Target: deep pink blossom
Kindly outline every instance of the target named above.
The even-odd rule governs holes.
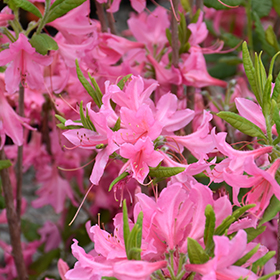
[[[5,73],[5,78],[6,88],[9,93],[13,93],[18,90],[20,82],[25,83],[32,89],[39,89],[43,88],[44,83],[43,74],[43,70],[40,65],[45,66],[50,65],[52,61],[52,57],[45,56],[38,54],[28,41],[27,37],[24,34],[20,33],[17,41],[10,44],[9,49],[3,50],[0,54],[0,65],[4,66],[10,62]]]

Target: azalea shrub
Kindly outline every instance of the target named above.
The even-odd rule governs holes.
[[[1,231],[9,233],[0,237],[0,279],[124,280],[243,279],[278,279],[280,271],[280,234],[279,230],[280,184],[280,58],[280,7],[277,0],[206,0],[202,1],[178,0],[146,6],[146,1],[130,1],[131,10],[127,22],[127,30],[117,30],[114,18],[115,13],[121,13],[123,7],[119,0],[107,1],[69,0],[4,0],[5,5],[0,14],[0,174],[1,178],[0,207]],[[22,19],[24,12],[30,21],[23,28]],[[97,15],[96,19],[91,18],[93,6]],[[29,177],[36,190],[25,182]]]

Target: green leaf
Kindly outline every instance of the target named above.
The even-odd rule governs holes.
[[[277,134],[278,132],[278,137],[273,141],[273,145],[277,145],[280,141],[280,120],[279,109],[275,100],[273,99],[271,100],[272,104],[272,119],[276,126]]]
[[[216,115],[218,116],[224,120],[243,133],[252,137],[257,137],[265,139],[266,138],[262,131],[259,127],[243,117],[236,114],[232,112],[227,112],[224,111],[220,112]]]
[[[252,264],[252,266],[251,270],[255,273],[257,273],[260,269],[261,268],[275,255],[275,251],[271,251],[269,252],[265,255]]]
[[[117,83],[117,85],[121,90],[123,90],[124,86],[130,78],[132,75],[133,74],[129,74],[125,76]]]
[[[89,82],[84,76],[79,66],[79,64],[77,58],[75,62],[76,64],[76,69],[78,78],[88,93],[92,98],[96,104],[100,109],[102,102],[103,101],[100,101],[100,93],[91,86]],[[101,98],[102,100],[102,92],[101,94]],[[100,91],[99,87],[97,86],[99,90]]]
[[[62,3],[62,2],[66,0],[57,0],[52,4],[51,9],[53,9],[58,5]]]
[[[279,0],[272,0],[272,4],[274,8],[278,15],[280,15],[280,9]]]
[[[119,280],[117,278],[113,277],[108,277],[104,276],[100,279],[104,280],[102,279],[109,280]]]
[[[107,191],[111,191],[111,190],[115,184],[116,184],[123,179],[129,175],[129,173],[127,172],[123,172],[122,174],[117,177],[117,178],[113,180],[109,187],[109,190]]]
[[[81,121],[84,127],[85,128],[91,130],[96,131],[96,130],[88,115],[88,110],[86,107],[86,117],[85,117],[83,109],[83,101],[81,101],[80,106],[80,113]]]
[[[112,131],[118,131],[120,128],[121,123],[121,119],[119,118],[118,118],[113,128],[112,127]]]
[[[26,219],[22,219],[21,222],[21,226],[22,232],[27,241],[31,242],[40,239],[40,235],[38,233],[38,229],[41,227],[37,224],[33,223],[30,221]]]
[[[10,160],[0,160],[0,170],[7,168],[10,168],[8,167],[12,166],[12,164]]]
[[[273,30],[272,26],[270,25],[269,25],[265,32],[265,37],[267,42],[272,46],[273,46],[276,51],[279,51],[279,46],[276,35]]]
[[[269,75],[269,76],[266,82],[263,94],[263,103],[262,107],[263,109],[263,113],[265,117],[269,115],[270,115],[271,105],[271,91],[272,75]]]
[[[256,246],[241,258],[232,265],[238,266],[241,266],[245,264],[258,250],[260,246],[260,244],[257,244]]]
[[[191,8],[190,4],[188,0],[181,0],[181,4],[183,8],[186,13],[191,12]]]
[[[204,5],[208,7],[209,8],[213,8],[217,10],[224,10],[229,9],[220,3],[216,0],[204,0]],[[226,5],[233,6],[238,6],[244,3],[244,1],[242,0],[223,0],[222,2],[226,4]]]
[[[239,208],[232,213],[232,215],[230,215],[224,219],[222,223],[216,228],[214,235],[221,235],[225,234],[227,230],[233,222],[237,221],[239,217],[243,214],[248,210],[256,206],[254,205],[256,204],[248,204],[250,205],[246,205],[240,208]]]
[[[126,253],[126,254],[128,258],[129,251],[128,244],[130,232],[128,216],[127,208],[126,204],[126,200],[124,198],[123,203],[123,237],[125,245]]]
[[[171,32],[169,28],[166,28],[165,32],[166,30],[166,37],[168,41],[170,46],[172,46],[172,36]]]
[[[275,54],[275,50],[274,49],[266,40],[265,32],[263,26],[257,13],[255,12],[253,12],[253,17],[255,21],[255,31],[260,42],[261,42],[262,48],[265,52],[266,52],[271,56],[273,56]]]
[[[29,270],[30,270],[32,275],[33,274],[39,275],[42,273],[46,271],[51,264],[53,260],[57,260],[58,259],[60,254],[60,250],[59,249],[55,249],[48,252],[41,256],[34,262],[29,266]]]
[[[205,252],[201,246],[196,240],[189,237],[187,239],[188,254],[189,260],[191,264],[201,264],[206,263],[209,259],[209,257]]]
[[[159,166],[154,168],[150,167],[149,176],[159,178],[168,178],[178,174],[184,171],[186,169],[182,167],[167,167]]]
[[[275,85],[273,90],[272,99],[274,99],[278,105],[280,102],[280,71],[275,81]]]
[[[252,241],[259,235],[265,231],[266,227],[267,226],[259,226],[256,228],[249,228],[243,229],[246,231],[247,235],[247,243],[251,242]]]
[[[22,8],[22,9],[32,13],[33,14],[40,18],[42,18],[42,15],[38,8],[33,4],[31,3],[27,0],[13,0],[13,2],[17,8]]]
[[[50,35],[44,34],[38,34],[34,33],[34,34],[30,40],[29,41],[32,46],[33,47],[35,48],[37,52],[43,55],[45,55],[47,54],[49,50],[58,50],[58,46],[54,39],[49,36]]]
[[[264,276],[258,278],[258,280],[265,280],[269,279],[273,276],[276,275],[280,275],[280,271],[278,269],[277,271],[270,273]]]
[[[244,41],[242,45],[242,51],[243,63],[245,71],[247,77],[253,92],[255,95],[259,104],[261,104],[261,95],[258,89],[257,84],[256,71],[254,67],[248,50],[246,41]]]
[[[102,103],[102,97],[103,95],[95,79],[91,76],[89,72],[88,71],[88,75],[92,84],[95,89],[95,98],[97,102],[95,102],[99,108],[101,107]]]
[[[50,13],[47,20],[47,23],[51,22],[60,17],[64,15],[71,10],[79,6],[85,2],[87,0],[66,0],[62,1],[58,1],[60,2],[56,4],[57,1],[51,6]]]
[[[61,116],[57,114],[55,114],[55,117],[63,124],[65,124],[66,120],[66,119]]]
[[[143,220],[143,213],[141,210],[140,213],[138,215],[136,223],[139,227],[141,230],[138,232],[136,242],[136,246],[137,248],[141,248],[142,240],[142,236]]]
[[[280,53],[280,51],[276,53],[271,60],[270,66],[269,69],[269,76],[271,74],[272,76],[273,72],[274,63],[276,59]]]
[[[205,251],[207,254],[211,254],[212,252],[209,250],[214,247],[213,234],[214,236],[216,218],[215,215],[215,213],[211,205],[207,205],[205,209],[205,214],[206,220],[205,224],[204,237]]]
[[[261,220],[260,219],[259,226],[260,226],[269,221],[273,219],[277,214],[280,210],[280,201],[273,195],[268,206],[265,211]]]
[[[260,0],[251,0],[252,10],[257,13],[260,18],[261,18],[268,15],[272,7],[272,1],[270,0],[264,0],[266,1]]]

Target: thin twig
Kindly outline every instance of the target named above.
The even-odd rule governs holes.
[[[278,214],[278,226],[277,241],[277,257],[276,270],[280,270],[280,211]],[[279,275],[276,275],[276,279],[280,278],[279,277]]]
[[[103,5],[99,3],[95,0],[96,12],[101,25],[101,31],[103,32],[107,32],[107,26],[106,22],[105,15],[103,8]]]
[[[23,145],[22,145],[18,147],[17,162],[16,169],[17,179],[16,198],[16,210],[18,217],[19,221],[20,220],[21,214],[22,194],[22,190],[23,174],[22,172],[23,168]],[[24,117],[24,88],[22,84],[20,83],[19,89],[19,93],[18,112],[19,116]]]
[[[4,196],[6,207],[6,214],[8,222],[9,232],[11,241],[12,249],[12,255],[14,259],[15,264],[19,280],[27,280],[28,278],[27,272],[23,256],[21,244],[21,232],[20,221],[17,214],[14,206],[14,202],[11,182],[9,176],[9,172],[7,168],[0,170],[0,173],[2,181],[2,185]],[[0,152],[0,160],[5,160],[6,158],[3,148]]]
[[[116,35],[115,20],[113,14],[113,13],[108,12],[106,13],[107,15],[108,24],[110,29],[111,34],[115,34]]]

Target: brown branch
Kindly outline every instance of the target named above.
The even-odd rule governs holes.
[[[9,175],[9,172],[7,168],[0,170],[0,173],[2,181],[2,185],[4,196],[6,207],[6,213],[8,224],[12,248],[12,255],[14,259],[19,280],[28,280],[28,277],[23,256],[21,244],[21,232],[20,221],[16,212],[13,201],[13,196],[12,187]],[[6,158],[3,148],[0,152],[0,160],[5,160]]]
[[[19,222],[20,220],[21,214],[22,194],[22,190],[23,172],[22,174],[23,166],[23,145],[18,147],[17,161],[16,170],[17,181],[16,192],[16,211],[18,216]],[[19,116],[24,117],[24,88],[22,84],[20,83],[19,89],[19,93],[18,112]]]
[[[178,68],[179,60],[179,45],[178,26],[178,21],[177,23],[178,15],[178,10],[179,0],[171,0],[172,2],[173,8],[171,12],[172,13],[171,22],[171,30],[172,38],[171,36],[172,50],[172,65],[176,68]],[[177,87],[176,85],[172,85],[171,89],[172,93],[176,94],[177,92]]]
[[[108,13],[106,13],[107,15],[108,24],[110,29],[111,34],[116,34],[114,35],[118,34],[116,32],[115,24],[115,20],[113,14],[113,13],[106,12]]]
[[[105,15],[103,8],[103,5],[99,3],[95,0],[96,12],[101,25],[101,31],[103,32],[107,32],[107,26],[106,22]]]
[[[278,214],[278,226],[277,241],[277,257],[276,270],[280,270],[280,211]],[[279,277],[279,275],[276,275],[276,279],[280,278]]]

